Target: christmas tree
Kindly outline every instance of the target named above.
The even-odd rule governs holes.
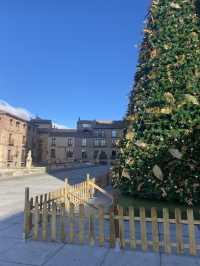
[[[187,0],[154,0],[149,11],[144,31],[144,39],[140,48],[139,64],[136,72],[134,86],[131,94],[126,118],[127,126],[127,132],[120,145],[121,173],[114,181],[114,185],[120,189],[122,193],[138,196],[170,200],[175,200],[192,205],[200,202],[200,79],[200,18],[199,1]]]

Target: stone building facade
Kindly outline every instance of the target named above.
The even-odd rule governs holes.
[[[78,120],[76,129],[59,129],[53,128],[50,121],[45,122],[43,127],[42,125],[42,119],[40,122],[40,126],[38,129],[38,153],[38,163],[49,165],[54,164],[68,164],[75,162],[86,163],[86,162],[99,164],[112,164],[116,161],[118,157],[118,153],[117,142],[123,134],[124,126],[122,121],[118,121]],[[31,121],[36,125],[38,121]],[[48,126],[45,123],[50,123]]]
[[[52,122],[51,120],[47,120],[38,118],[36,119],[32,119],[30,122],[31,126],[35,128],[37,128],[37,139],[35,148],[36,150],[36,158],[35,162],[38,164],[48,165],[49,157],[49,138],[50,132],[52,129]]]
[[[75,152],[76,134],[76,130],[71,129],[67,130],[63,129],[57,129],[53,128],[50,133],[49,136],[49,164],[69,164],[75,161]]]
[[[68,164],[75,161],[75,149],[76,129],[58,129],[53,127],[51,120],[34,119],[29,122],[37,128],[37,143],[36,147],[37,151],[37,164],[47,165],[58,164],[56,165]]]
[[[32,148],[33,143],[32,142],[34,138],[31,134],[37,133],[32,128],[27,121],[15,116],[5,112],[0,111],[0,168],[17,168],[25,166],[27,151]]]
[[[96,120],[92,121],[88,120],[79,120],[77,124],[76,152],[76,156],[75,156],[78,161],[86,162],[90,162],[99,164],[113,164],[117,160],[118,156],[118,152],[117,143],[123,134],[124,126],[122,121],[100,121]]]
[[[76,129],[58,129],[53,127],[51,120],[46,120],[38,118],[27,121],[4,112],[0,112],[0,168],[17,168],[25,166],[27,154],[30,149],[32,152],[33,165],[67,165],[76,162],[80,163],[113,164],[118,159],[118,150],[116,144],[117,142],[123,134],[124,126],[122,121],[118,121],[78,120]]]

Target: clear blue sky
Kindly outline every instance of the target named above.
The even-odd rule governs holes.
[[[30,0],[9,0],[0,2],[0,98],[15,106],[21,106],[42,117],[51,119],[72,128],[79,116],[83,119],[121,119],[126,112],[129,92],[132,84],[139,51],[133,45],[140,43],[142,38],[143,22],[151,0]]]

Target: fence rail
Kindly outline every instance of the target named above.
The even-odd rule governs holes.
[[[24,237],[27,238],[32,235],[34,240],[55,241],[60,241],[68,243],[74,243],[85,244],[114,247],[118,246],[122,249],[127,247],[133,250],[137,248],[144,250],[163,251],[168,254],[175,251],[179,254],[188,253],[191,255],[197,255],[200,248],[200,221],[194,217],[194,210],[189,208],[184,210],[176,208],[173,211],[165,208],[161,211],[153,207],[149,211],[143,207],[130,207],[126,209],[116,205],[111,205],[108,212],[103,205],[95,207],[83,204],[93,195],[95,189],[94,180],[88,179],[84,182],[71,188],[66,180],[65,187],[53,193],[47,194],[36,196],[33,203],[33,198],[29,199],[29,190],[26,188],[25,199],[25,212]]]

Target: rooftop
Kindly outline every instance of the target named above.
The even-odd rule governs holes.
[[[48,119],[34,118],[36,119],[31,119],[30,122],[32,123],[45,124],[52,124],[52,121]]]
[[[29,121],[24,119],[19,116],[12,114],[11,113],[0,110],[0,115],[5,115],[13,118],[17,120],[21,120],[20,121],[28,123]]]

